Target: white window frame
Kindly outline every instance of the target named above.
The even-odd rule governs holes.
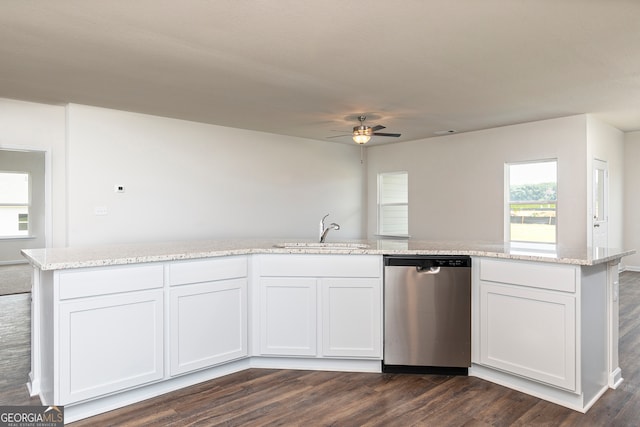
[[[377,180],[378,197],[377,204],[377,228],[378,236],[386,237],[405,238],[409,238],[409,223],[408,225],[409,197],[408,191],[409,183],[408,171],[396,171],[394,172],[388,172],[378,173]],[[406,201],[404,202],[384,203],[381,201],[385,199],[383,192],[384,191],[383,184],[384,177],[392,175],[402,175],[406,176]],[[386,208],[392,206],[406,206],[407,215],[406,232],[404,233],[393,233],[385,232],[385,222],[383,213]]]
[[[558,167],[559,163],[557,158],[551,158],[547,159],[543,159],[526,161],[522,161],[505,163],[504,170],[504,238],[505,242],[515,246],[530,249],[535,249],[550,250],[555,249],[558,241],[558,224],[557,217],[559,203],[557,191],[556,192],[556,200],[552,201],[555,205],[556,218],[554,239],[553,243],[534,241],[528,241],[512,240],[511,231],[511,207],[510,188],[511,184],[510,173],[510,167],[516,165],[523,165],[541,163],[555,163],[556,171],[556,189],[558,188]]]

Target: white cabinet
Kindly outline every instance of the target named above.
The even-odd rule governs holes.
[[[59,383],[57,404],[63,405],[96,397],[162,379],[163,375],[163,309],[162,266],[145,266],[141,267],[126,267],[71,271],[58,274],[57,279],[62,300],[59,306]],[[100,296],[86,297],[88,290]],[[131,292],[121,292],[128,288]]]
[[[480,263],[479,298],[479,363],[511,373],[572,391],[576,389],[577,350],[576,319],[576,268],[572,266],[562,266],[482,259]]]
[[[330,357],[381,357],[382,330],[381,319],[382,308],[380,279],[354,278],[347,279],[334,278],[321,280],[322,296],[321,300],[322,312],[322,355]]]
[[[382,256],[302,255],[260,256],[259,302],[260,320],[258,327],[260,338],[260,355],[350,358],[382,358],[382,352]]]
[[[315,356],[317,352],[316,324],[317,290],[316,279],[310,278],[261,278],[260,283],[260,353],[264,355]]]
[[[212,366],[247,356],[247,263],[245,257],[228,258],[178,262],[169,264],[170,302],[169,340],[170,344],[170,374],[173,376]]]
[[[481,324],[480,363],[570,390],[575,390],[576,382],[576,338],[575,297],[554,292],[488,283],[482,283],[480,295]]]

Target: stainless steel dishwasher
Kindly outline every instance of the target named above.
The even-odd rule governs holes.
[[[471,258],[464,256],[384,256],[384,352],[382,366],[383,372],[401,372],[436,373],[466,375],[471,362]]]

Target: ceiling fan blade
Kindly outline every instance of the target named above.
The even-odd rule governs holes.
[[[402,135],[398,133],[383,133],[375,132],[372,134],[377,136],[394,137],[399,137]]]
[[[375,132],[379,130],[381,130],[385,128],[385,126],[380,125],[376,125],[371,128],[373,132]]]

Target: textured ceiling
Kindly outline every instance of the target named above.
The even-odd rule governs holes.
[[[39,1],[1,0],[0,5],[0,97],[56,104],[79,103],[334,142],[350,142],[350,137],[326,139],[357,125],[356,116],[366,112],[369,125],[384,124],[387,132],[402,132],[402,138],[374,138],[371,144],[434,137],[434,132],[452,129],[462,132],[590,112],[623,131],[640,130],[640,0],[406,0],[402,2],[366,0],[74,0]]]

